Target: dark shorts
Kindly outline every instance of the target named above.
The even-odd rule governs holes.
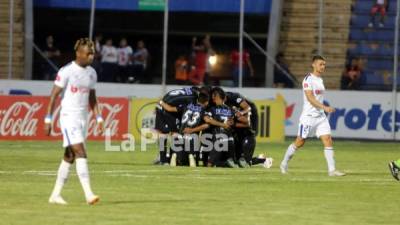
[[[180,119],[178,114],[173,114],[157,108],[156,111],[155,129],[162,133],[178,132],[179,130],[180,123]]]

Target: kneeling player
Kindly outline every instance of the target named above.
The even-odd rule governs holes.
[[[155,128],[159,134],[159,160],[161,165],[165,164],[169,164],[169,160],[167,156],[167,143],[168,135],[172,133],[178,133],[180,124],[180,119],[182,115],[178,112],[169,112],[164,109],[161,105],[157,105],[156,110],[156,117]],[[176,107],[180,105],[187,105],[196,101],[200,89],[196,87],[190,87],[186,88],[176,89],[168,92],[162,99],[163,102],[171,106]]]
[[[204,119],[207,123],[211,125],[212,135],[215,144],[215,148],[213,148],[209,154],[208,167],[217,166],[227,166],[233,168],[237,168],[239,165],[235,164],[234,149],[234,139],[233,139],[231,126],[233,125],[234,113],[232,109],[224,104],[225,98],[226,96],[224,91],[220,87],[215,87],[212,91],[212,99],[215,106],[211,107],[207,113]],[[222,149],[216,147],[218,146],[222,147]]]
[[[179,112],[183,115],[181,121],[181,125],[179,135],[174,135],[174,142],[172,145],[172,153],[170,165],[172,166],[181,165],[185,165],[189,164],[190,167],[196,167],[198,163],[198,156],[195,160],[195,155],[199,156],[198,155],[200,146],[200,132],[208,128],[210,126],[205,123],[203,119],[205,110],[208,104],[209,96],[205,93],[199,93],[199,95],[196,103],[191,103],[187,105],[182,105],[175,107],[161,101],[160,104],[166,111],[171,112]]]

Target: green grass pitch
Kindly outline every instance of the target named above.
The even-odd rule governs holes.
[[[49,205],[47,201],[54,184],[55,176],[62,154],[60,142],[10,142],[0,141],[0,224],[10,225],[17,224],[43,225],[52,224],[130,224],[151,225],[158,224],[189,225],[201,224],[230,225],[251,225],[262,224],[303,225],[340,224],[340,225],[399,224],[400,182],[395,181],[389,173],[387,163],[400,157],[400,143],[335,141],[337,168],[348,173],[347,177],[327,177],[326,166],[320,142],[311,141],[297,154],[291,162],[288,175],[281,175],[278,166],[289,142],[278,144],[257,144],[257,153],[266,152],[275,159],[272,169],[256,167],[249,169],[195,168],[176,168],[150,165],[156,154],[155,145],[148,152],[105,152],[103,142],[88,142],[89,166],[93,191],[102,198],[99,204],[91,206],[85,204],[83,193],[74,169],[63,191],[63,196],[70,205],[65,206]]]

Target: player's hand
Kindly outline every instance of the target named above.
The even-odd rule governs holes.
[[[186,127],[183,131],[184,134],[191,134],[193,132],[191,128]]]
[[[238,111],[235,113],[236,118],[237,117],[238,118],[242,116],[243,115],[242,112]]]
[[[51,123],[45,123],[44,127],[44,131],[46,136],[50,136],[51,130]]]
[[[323,109],[326,113],[331,113],[335,112],[335,108],[328,106],[324,106]]]
[[[196,43],[197,39],[197,37],[193,37],[192,40],[193,43]]]
[[[97,123],[100,131],[100,135],[106,134],[105,133],[105,127],[104,122],[99,122]]]

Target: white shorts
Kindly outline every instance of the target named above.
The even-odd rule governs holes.
[[[315,134],[318,138],[321,136],[325,135],[329,135],[331,134],[331,130],[329,122],[326,116],[320,117],[319,117],[304,116],[300,118],[298,133],[298,137],[300,137],[303,139],[305,139],[309,137],[313,137]]]
[[[60,113],[60,123],[63,136],[63,147],[67,147],[73,145],[85,142],[87,135],[88,119],[87,115],[81,115],[65,113]]]

